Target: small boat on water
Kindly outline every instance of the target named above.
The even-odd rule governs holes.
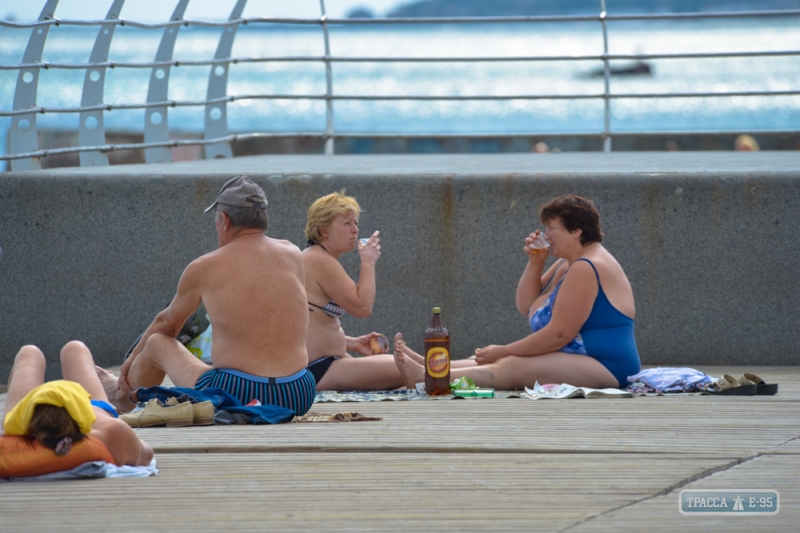
[[[650,76],[653,72],[651,65],[643,61],[637,61],[637,62],[621,67],[610,67],[609,70],[610,75],[615,76]],[[604,77],[604,68],[594,69],[587,77]]]

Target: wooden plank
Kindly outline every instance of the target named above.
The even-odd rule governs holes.
[[[651,452],[753,454],[797,437],[800,426],[800,405],[792,403],[724,398],[695,398],[687,399],[640,398],[627,400],[572,400],[558,401],[502,400],[468,400],[448,402],[394,402],[324,405],[315,405],[314,410],[331,413],[352,409],[369,416],[382,417],[383,421],[340,424],[303,424],[272,426],[202,427],[182,429],[151,428],[139,430],[141,437],[153,444],[159,452],[197,451],[202,452],[231,450],[246,451],[375,451],[400,449],[405,451],[536,452],[558,451]]]
[[[516,531],[599,530],[639,527],[657,531],[675,529],[789,531],[797,521],[797,476],[800,458],[800,367],[703,368],[710,375],[751,371],[781,385],[778,397],[732,397],[682,396],[603,400],[482,400],[317,404],[312,409],[323,412],[355,411],[384,418],[378,422],[140,429],[138,433],[156,448],[160,475],[146,479],[87,480],[53,483],[0,483],[0,531],[106,531],[110,529],[162,531],[279,530],[364,531],[395,529]],[[759,521],[706,520],[702,523],[677,513],[677,494],[681,487],[717,487],[746,482],[774,484],[783,497],[781,514]]]
[[[764,489],[778,490],[781,500],[778,514],[771,516],[730,516],[717,516],[709,517],[680,515],[678,508],[679,489],[664,495],[643,501],[582,522],[569,530],[579,533],[603,532],[618,528],[622,524],[646,524],[647,532],[658,533],[674,533],[677,529],[689,531],[758,532],[780,532],[797,531],[797,522],[800,518],[800,485],[797,478],[800,473],[800,456],[765,456],[754,459],[688,484],[680,489]]]
[[[484,530],[555,531],[603,512],[630,504],[645,495],[654,495],[665,487],[713,468],[723,467],[731,459],[641,455],[555,454],[544,456],[508,454],[501,457],[469,454],[323,454],[270,453],[264,454],[169,454],[159,457],[161,473],[157,478],[130,481],[110,480],[0,485],[0,515],[10,532],[31,524],[30,502],[37,502],[35,520],[40,530],[97,531],[108,526],[108,515],[87,513],[79,518],[70,512],[92,500],[97,508],[113,509],[113,524],[129,524],[136,530],[260,531],[292,529],[310,531],[373,531],[395,525],[409,531]]]

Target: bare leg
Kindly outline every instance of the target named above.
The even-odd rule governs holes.
[[[200,376],[212,368],[198,359],[174,338],[161,334],[154,334],[149,337],[145,346],[133,362],[127,376],[128,382],[132,388],[157,386],[163,382],[165,375],[168,375],[174,384],[179,387],[193,387]]]
[[[367,357],[355,358],[347,355],[332,363],[328,370],[317,385],[317,390],[389,390],[402,387],[406,381],[397,364],[394,357],[390,354],[381,354]],[[420,365],[424,363],[424,358],[406,346],[402,338],[402,334],[398,333],[395,337],[395,352],[401,352],[412,361]],[[465,366],[475,366],[475,361],[458,361]]]
[[[563,383],[594,388],[619,387],[617,380],[609,371],[593,358],[586,356],[558,352],[544,355],[531,357],[506,357],[492,364],[463,368],[454,368],[451,372],[451,379],[465,376],[473,379],[477,386],[502,390],[522,389],[526,386],[532,387],[536,381],[543,383]],[[406,357],[402,351],[395,351],[395,361],[409,388],[424,380],[424,367]]]
[[[14,406],[32,390],[36,387],[44,383],[44,379],[46,367],[46,361],[44,355],[38,347],[31,345],[27,345],[22,347],[16,356],[10,373],[9,380],[8,394],[2,420],[5,418],[5,414],[11,411]]]
[[[125,401],[120,401],[117,396],[117,386],[118,378],[110,371],[95,365],[92,354],[86,345],[79,341],[71,341],[63,347],[60,354],[62,367],[62,372],[64,379],[79,383],[90,393],[93,399],[109,402],[120,411],[130,411],[136,405],[124,398]],[[96,413],[107,414],[103,410],[95,409]]]
[[[139,439],[134,431],[122,420],[116,419],[103,409],[93,406],[96,417],[91,435],[97,438],[105,444],[117,464],[122,465],[148,465],[153,456],[152,447]],[[110,400],[102,383],[92,356],[88,348],[81,341],[71,341],[64,346],[61,351],[62,372],[65,379],[79,383],[92,395],[92,399],[106,401]],[[104,374],[110,372],[102,369]]]
[[[395,336],[395,352],[402,351],[404,355],[420,365],[424,365],[424,357],[411,349],[407,345],[403,339],[402,333],[398,332]]]
[[[198,359],[174,338],[161,334],[153,334],[148,340],[143,350],[133,362],[127,376],[128,382],[132,389],[161,385],[167,374],[175,385],[181,387],[194,387],[197,380],[202,374],[212,368]],[[96,366],[94,371],[110,401],[118,409],[124,411],[131,411],[136,405],[128,396],[118,388],[118,379],[111,371]],[[135,391],[130,395],[136,400]]]
[[[424,381],[425,375],[424,367],[420,364],[414,361],[411,357],[407,357],[404,349],[404,345],[401,340],[395,344],[394,360],[397,367],[403,377],[405,384],[408,389],[415,389],[417,383]]]
[[[526,357],[508,356],[492,364],[454,370],[451,374],[454,378],[462,376],[471,377],[478,386],[506,390],[521,389],[527,386],[532,387],[536,381],[540,383],[566,383],[576,386],[596,388],[619,387],[617,380],[605,367],[596,360],[588,356],[558,352],[538,356]]]
[[[91,395],[93,399],[109,402],[109,398],[98,376],[92,354],[86,345],[79,341],[71,341],[64,346],[60,353],[63,377],[67,380],[76,382],[83,386]]]
[[[402,350],[405,356],[409,358],[416,363],[424,366],[425,357],[424,356],[412,350],[404,341],[401,333],[397,333],[395,337],[395,352]],[[464,368],[473,367],[477,365],[474,359],[464,359],[462,360],[451,360],[451,368]]]
[[[332,363],[328,370],[317,385],[317,390],[382,390],[395,389],[403,386],[404,380],[391,354],[380,354],[367,357],[355,358],[348,355]]]
[[[98,378],[103,387],[107,397],[114,399],[116,398],[116,392],[118,388],[118,377],[110,370],[95,365],[95,371]]]

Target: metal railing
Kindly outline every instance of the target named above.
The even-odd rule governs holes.
[[[0,26],[33,30],[20,64],[0,64],[0,70],[19,70],[12,110],[0,110],[0,117],[11,117],[10,154],[0,155],[0,160],[10,160],[12,170],[41,169],[40,158],[60,154],[79,153],[81,166],[109,165],[107,152],[118,150],[144,149],[146,163],[172,161],[171,147],[203,145],[206,158],[232,157],[231,142],[250,139],[298,136],[322,138],[325,142],[325,154],[333,155],[335,138],[505,138],[530,136],[543,137],[600,137],[603,141],[603,150],[610,153],[613,136],[710,135],[744,133],[737,131],[645,131],[616,133],[611,130],[611,101],[615,99],[641,99],[800,95],[800,90],[637,93],[612,93],[610,60],[691,59],[800,56],[800,50],[634,54],[609,54],[607,22],[622,21],[721,19],[800,16],[800,10],[700,13],[675,13],[607,15],[605,0],[600,0],[599,15],[560,16],[417,18],[329,19],[322,0],[319,19],[241,18],[247,0],[238,0],[227,21],[186,20],[183,16],[190,0],[179,0],[168,22],[150,24],[120,19],[119,15],[125,0],[115,0],[104,20],[61,20],[54,16],[59,0],[47,0],[38,20],[30,23],[18,23],[0,20]],[[332,56],[330,50],[329,25],[432,24],[481,24],[505,23],[600,22],[603,39],[603,52],[597,55],[440,57],[372,57]],[[576,100],[599,99],[604,101],[603,131],[571,133],[548,132],[522,133],[364,133],[336,132],[334,120],[334,102],[343,100],[486,101],[519,100]],[[583,61],[589,60],[603,62],[603,92],[582,94],[446,95],[352,95],[334,93],[332,75],[333,63],[445,63]],[[325,131],[266,132],[231,134],[228,126],[227,104],[241,100],[282,99],[323,100],[326,105]],[[227,95],[229,65],[268,62],[322,62],[325,67],[325,94],[257,94]],[[238,27],[253,24],[320,25],[324,41],[324,56],[231,57],[232,46]],[[98,34],[88,63],[54,63],[43,61],[42,54],[50,26],[100,26]],[[81,106],[77,107],[46,107],[36,105],[40,69],[85,69]],[[164,31],[155,58],[149,62],[117,62],[107,59],[115,28],[122,26]],[[110,68],[151,69],[147,100],[141,103],[102,103],[106,72]],[[79,146],[51,149],[39,149],[36,116],[48,113],[76,113],[80,115]],[[182,61],[172,59],[179,28],[188,26],[224,28],[214,58]],[[103,112],[123,109],[144,109],[144,143],[106,144]],[[205,100],[171,100],[167,99],[170,68],[180,66],[211,66]],[[169,138],[168,114],[170,107],[204,107],[204,138],[178,140]],[[768,135],[798,134],[799,129],[748,132]]]

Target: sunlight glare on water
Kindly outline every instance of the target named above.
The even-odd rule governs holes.
[[[600,61],[559,61],[527,62],[505,61],[469,63],[333,63],[333,86],[335,95],[526,95],[601,94],[603,78],[588,76],[603,65]],[[603,130],[603,103],[601,99],[560,100],[513,99],[504,101],[335,101],[335,129],[339,132],[505,133],[524,132],[582,132]],[[331,54],[348,57],[449,56],[599,55],[603,49],[599,23],[559,24],[424,25],[367,27],[331,26]],[[612,131],[630,131],[794,128],[800,121],[800,96],[771,97],[628,99],[612,100]],[[611,54],[800,49],[799,18],[746,21],[711,20],[634,23],[609,22]],[[653,60],[654,75],[611,79],[611,93],[647,93],[782,90],[798,88],[799,56],[756,58]],[[282,94],[323,96],[326,88],[324,63],[316,61],[231,64],[227,90],[230,95]],[[277,100],[249,99],[229,104],[228,121],[230,131],[324,131],[325,103],[319,100]],[[287,27],[250,25],[239,28],[232,55],[242,57],[324,55],[321,28],[313,26]],[[98,29],[62,26],[51,28],[43,60],[76,63],[88,60]],[[84,70],[48,69],[40,71],[38,106],[80,106]],[[117,62],[145,62],[153,60],[163,31],[118,27],[108,56]],[[104,103],[145,103],[151,70],[118,68],[107,70]],[[221,29],[188,27],[180,28],[174,58],[182,61],[213,58]],[[169,99],[204,100],[211,67],[178,66],[170,69]],[[0,28],[0,63],[20,63],[31,29]],[[203,107],[178,107],[169,109],[169,127],[175,131],[202,131]],[[143,131],[144,110],[105,112],[107,130]],[[36,117],[40,129],[75,129],[78,124],[77,114],[47,114]],[[17,71],[0,70],[0,107],[9,110],[13,101]],[[0,118],[0,130],[6,132],[12,121]]]

